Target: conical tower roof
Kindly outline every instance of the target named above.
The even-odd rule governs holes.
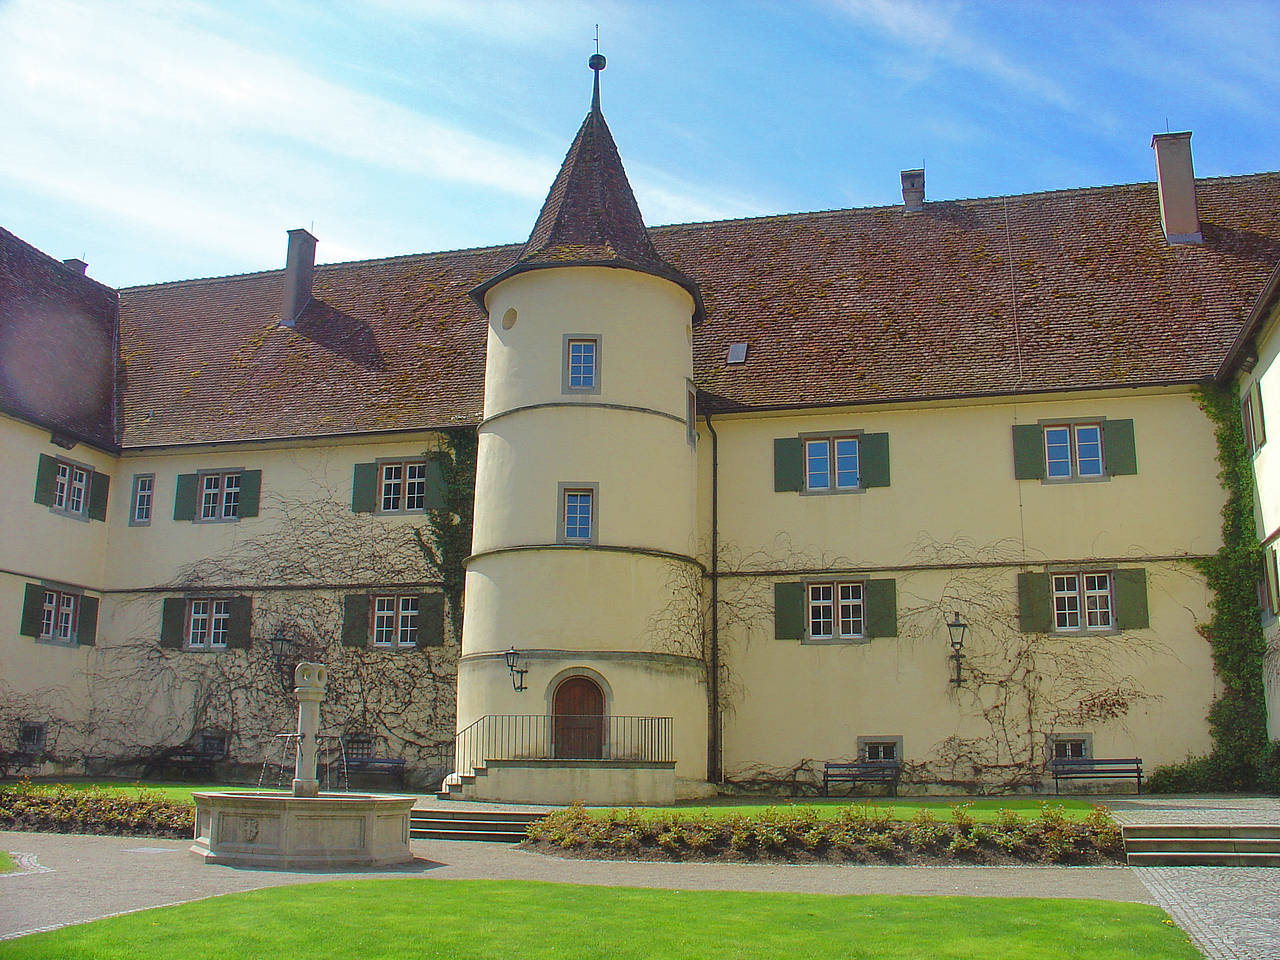
[[[520,272],[566,266],[595,266],[625,268],[659,276],[683,286],[695,300],[694,322],[701,322],[704,307],[696,283],[663,261],[650,240],[616,146],[600,108],[599,72],[604,66],[604,57],[597,54],[588,61],[595,74],[592,106],[573,141],[526,244],[514,264],[470,291],[483,310],[485,293],[497,283]]]

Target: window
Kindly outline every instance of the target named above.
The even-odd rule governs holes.
[[[1012,428],[1014,471],[1016,479],[1036,479],[1049,482],[1094,481],[1137,473],[1137,460],[1133,420],[1091,419],[1057,421],[1047,420],[1032,424],[1015,424]]]
[[[1255,381],[1246,390],[1241,403],[1242,420],[1246,447],[1251,453],[1256,453],[1266,442],[1265,424],[1262,401],[1259,384]]]
[[[559,526],[558,542],[569,544],[587,544],[595,541],[597,525],[597,502],[598,488],[596,484],[584,484],[560,483]]]
[[[191,649],[225,649],[228,643],[231,610],[230,599],[210,598],[194,599],[189,602],[186,637],[186,646]]]
[[[896,581],[889,579],[843,580],[833,575],[831,580],[804,582],[779,582],[774,584],[774,638],[821,643],[829,642],[868,643],[874,638],[896,637],[898,633],[897,616]]]
[[[154,491],[154,474],[149,474],[134,475],[129,524],[134,525],[149,525],[151,521],[152,507]]]
[[[43,754],[45,748],[47,733],[46,723],[40,722],[23,721],[19,723],[18,742],[18,747],[20,751],[36,755]]]
[[[82,520],[105,520],[108,498],[110,477],[84,465],[58,457],[41,454],[38,461],[33,502],[48,507],[51,511]]]
[[[808,585],[808,635],[810,639],[860,639],[864,637],[863,582],[829,582],[825,583],[812,583]]]
[[[883,736],[879,737],[857,737],[858,755],[860,760],[869,762],[900,763],[902,759],[902,748],[903,738],[899,736]]]
[[[808,439],[804,440],[805,464],[805,487],[808,492],[829,492],[833,490],[851,490],[859,487],[859,442],[857,436]]]
[[[565,335],[564,340],[564,356],[562,374],[562,393],[598,393],[600,386],[600,368],[601,338],[593,335]]]
[[[776,492],[790,491],[820,495],[855,492],[890,485],[890,462],[889,435],[885,433],[868,433],[852,430],[839,433],[778,438],[774,440],[774,488]]]
[[[1055,573],[1051,575],[1054,625],[1057,632],[1097,631],[1108,631],[1114,628],[1114,624],[1110,574],[1105,572],[1084,572],[1080,573]]]
[[[38,638],[70,643],[76,639],[77,616],[79,609],[80,595],[57,590],[45,589],[43,596],[43,605]]]
[[[687,386],[686,393],[686,416],[687,440],[692,445],[696,445],[697,439],[697,423],[696,390],[690,381],[686,381]]]
[[[53,508],[69,514],[84,515],[90,471],[78,466],[59,461],[56,469]]]
[[[1098,423],[1048,425],[1044,429],[1044,444],[1047,479],[1094,478],[1103,477],[1102,426]]]
[[[200,501],[198,519],[204,521],[234,520],[239,518],[239,509],[241,485],[241,472],[235,471],[222,473],[208,473],[200,475]]]
[[[1092,738],[1090,734],[1049,734],[1046,752],[1052,760],[1085,760],[1092,759]]]
[[[427,463],[423,460],[399,462],[384,462],[380,464],[380,512],[409,512],[424,511],[427,500]]]
[[[418,636],[419,598],[415,595],[402,595],[398,596],[374,596],[373,646],[381,647],[416,647]]]

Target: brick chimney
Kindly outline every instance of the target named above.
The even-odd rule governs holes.
[[[284,296],[281,315],[281,325],[292,328],[296,321],[311,299],[316,240],[307,230],[299,228],[288,231],[288,243],[287,258],[284,276]]]
[[[76,272],[83,275],[87,270],[87,262],[77,258],[63,259],[62,263]]]
[[[904,209],[909,212],[918,212],[923,210],[923,203],[925,191],[924,169],[901,170],[901,185],[904,205]]]
[[[1166,241],[1171,244],[1197,244],[1203,242],[1197,210],[1195,183],[1190,141],[1192,135],[1190,131],[1154,135],[1151,143],[1155,156],[1161,219]]]

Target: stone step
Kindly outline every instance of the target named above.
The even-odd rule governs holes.
[[[1124,845],[1129,853],[1142,852],[1179,852],[1190,853],[1199,852],[1212,853],[1227,852],[1280,854],[1280,839],[1260,838],[1205,837],[1190,837],[1127,838]]]
[[[414,839],[449,840],[517,843],[526,838],[523,830],[516,832],[473,829],[444,829],[411,827],[409,836]]]
[[[1280,824],[1208,824],[1165,823],[1161,824],[1130,824],[1121,826],[1124,840],[1168,837],[1259,838],[1280,839]]]
[[[1280,853],[1230,853],[1157,851],[1159,852],[1133,852],[1128,854],[1127,861],[1130,866],[1230,866],[1253,867],[1280,867]]]
[[[524,825],[544,817],[545,813],[495,810],[419,808],[411,811],[411,820],[454,820],[516,823]]]

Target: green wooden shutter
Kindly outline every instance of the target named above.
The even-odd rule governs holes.
[[[804,584],[797,582],[774,583],[775,607],[774,615],[775,621],[775,639],[804,639],[805,632]]]
[[[77,629],[77,643],[82,646],[94,646],[96,642],[96,631],[99,607],[99,599],[82,595],[79,602],[79,609]]]
[[[1107,474],[1113,476],[1137,474],[1136,451],[1133,422],[1131,419],[1123,420],[1109,420],[1103,420],[1102,427],[1104,458]]]
[[[1114,571],[1114,595],[1116,604],[1117,626],[1120,630],[1141,629],[1150,627],[1146,575],[1145,570],[1141,568],[1129,568]]]
[[[173,517],[175,521],[194,521],[197,500],[198,474],[179,474],[176,483]]]
[[[1049,575],[1044,573],[1019,573],[1018,580],[1019,627],[1022,633],[1044,633],[1051,632],[1053,625],[1050,603]]]
[[[893,637],[898,636],[896,594],[896,581],[892,579],[866,580],[864,597],[865,611],[865,632],[868,637]]]
[[[377,463],[356,463],[354,467],[353,478],[352,509],[353,513],[371,513],[375,511],[377,500]]]
[[[1253,398],[1253,407],[1256,419],[1256,442],[1259,447],[1266,443],[1266,430],[1264,409],[1260,389],[1260,385],[1256,380],[1251,386],[1250,390]]]
[[[350,647],[362,647],[367,644],[369,636],[369,596],[362,594],[344,596],[344,605],[343,627],[341,639],[342,645]]]
[[[88,507],[88,515],[91,520],[105,521],[107,508],[110,478],[106,475],[93,470],[90,479]]]
[[[237,517],[242,518],[255,517],[259,515],[262,470],[243,470],[240,475],[240,490],[237,511]]]
[[[38,463],[34,497],[34,502],[47,506],[53,506],[56,483],[57,462],[55,458],[41,454]]]
[[[774,439],[774,458],[775,492],[801,491],[803,487],[803,463],[802,442],[798,436]]]
[[[426,478],[425,509],[443,509],[446,505],[446,490],[443,455],[434,455],[426,461]]]
[[[227,646],[234,649],[247,649],[251,646],[252,608],[252,597],[231,597],[228,603],[228,623]]]
[[[1015,479],[1044,479],[1046,470],[1042,428],[1037,424],[1015,425],[1012,428]]]
[[[861,487],[888,487],[890,483],[889,435],[885,433],[870,433],[861,435],[859,439],[859,463],[860,483]]]
[[[183,646],[183,638],[186,622],[186,613],[187,601],[182,598],[164,598],[162,605],[162,618],[160,640],[160,647],[179,649]]]
[[[25,588],[19,634],[35,638],[40,636],[43,616],[44,596],[45,590],[40,584],[26,583]]]
[[[438,647],[444,644],[444,596],[439,593],[419,595],[418,642],[419,647]]]

